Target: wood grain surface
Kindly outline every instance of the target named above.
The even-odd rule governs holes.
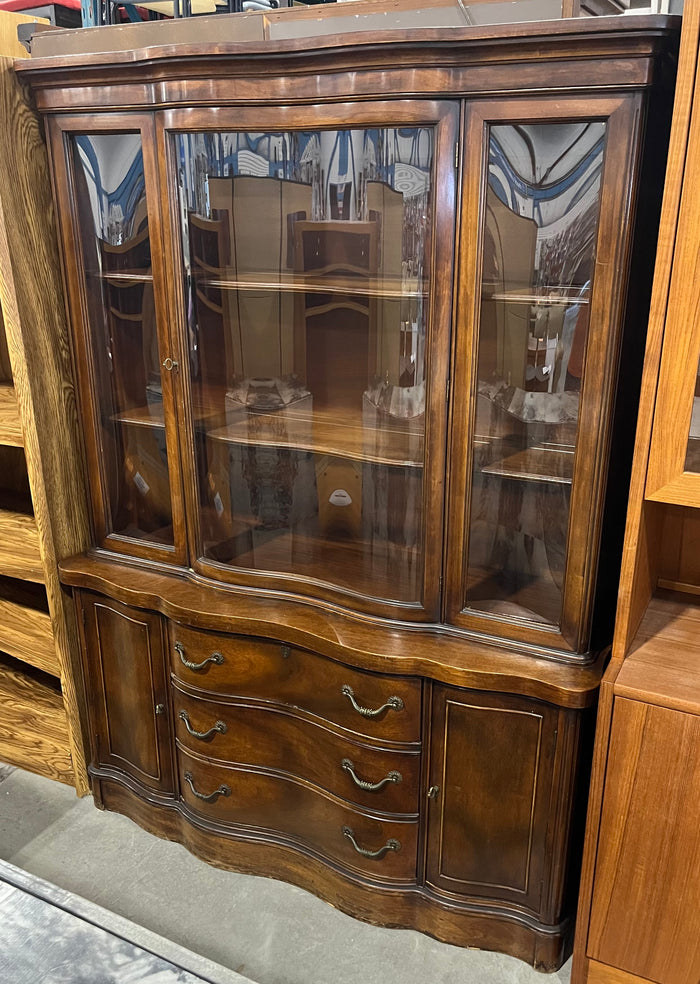
[[[60,587],[56,560],[88,546],[89,536],[82,461],[73,386],[60,261],[58,255],[54,209],[45,143],[40,123],[25,89],[17,82],[11,58],[0,58],[0,112],[5,123],[0,149],[0,170],[13,178],[3,183],[0,199],[0,295],[16,397],[22,422],[28,475],[33,495],[35,522],[27,517],[0,515],[0,530],[5,524],[7,536],[0,536],[3,549],[22,559],[20,566],[0,560],[2,572],[45,582],[67,714],[76,787],[83,795],[88,788],[81,718],[82,688],[77,631],[72,603]]]
[[[606,786],[601,820],[600,841],[588,945],[591,958],[661,984],[696,984],[700,976],[700,868],[696,862],[700,851],[700,801],[696,793],[700,783],[700,713],[688,714],[618,697],[615,701]]]
[[[20,447],[24,444],[23,434],[15,390],[12,384],[6,383],[0,385],[0,444]]]
[[[56,652],[50,617],[48,613],[26,602],[12,598],[0,597],[0,650],[26,662],[57,677],[61,674]]]
[[[0,704],[2,711],[0,718],[0,759],[39,774],[70,784],[75,782],[71,758],[68,724],[61,695],[57,690],[24,673],[0,663]]]

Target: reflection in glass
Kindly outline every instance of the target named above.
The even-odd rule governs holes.
[[[694,391],[693,405],[684,470],[686,471],[700,473],[700,362],[699,362]]]
[[[469,525],[466,608],[557,625],[560,618],[580,392],[583,380],[605,132],[604,122],[519,125],[495,125],[490,128],[488,178],[483,236],[484,247],[478,346],[478,386],[473,457],[473,483]]]
[[[94,371],[104,469],[108,531],[169,546],[173,543],[172,519],[152,278],[149,233],[140,135],[136,133],[78,135],[71,140],[94,363]]]
[[[429,252],[433,128],[373,129],[319,131],[196,133],[176,137],[184,254],[188,281],[193,412],[196,424],[204,556],[240,568],[305,576],[379,598],[416,602],[421,598],[421,542],[428,290],[425,267]]]

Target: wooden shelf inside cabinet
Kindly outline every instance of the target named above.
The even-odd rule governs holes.
[[[424,298],[428,296],[427,284],[415,279],[404,280],[368,276],[367,269],[357,268],[356,275],[350,275],[346,263],[338,273],[333,267],[316,268],[310,273],[256,273],[227,276],[224,269],[219,276],[198,276],[194,279],[197,285],[222,289],[249,291],[263,290],[298,293],[317,293],[327,295],[357,295],[363,297],[394,299]]]
[[[391,428],[365,426],[361,421],[353,421],[350,416],[343,418],[336,414],[316,410],[312,413],[276,412],[256,412],[242,408],[239,418],[224,426],[208,432],[209,439],[232,444],[284,447],[379,464],[401,467],[421,468],[423,464],[423,434],[417,430],[412,430],[408,421],[404,427],[394,421]]]
[[[493,300],[514,303],[548,307],[550,306],[567,307],[575,305],[589,305],[588,291],[582,293],[583,288],[542,289],[538,291],[531,291],[514,288],[504,290],[495,285],[483,284],[482,300]]]
[[[700,635],[700,596],[672,591],[660,591],[652,598],[624,663],[616,680],[616,693],[621,696],[656,704],[695,714],[700,713],[700,660],[698,650]]]
[[[312,532],[258,531],[258,540],[247,552],[237,552],[234,559],[230,559],[226,543],[219,546],[210,558],[221,562],[235,564],[237,568],[284,572],[288,569],[290,556],[294,557],[295,569],[299,575],[317,581],[340,582],[360,593],[364,591],[363,565],[370,563],[374,589],[386,592],[386,597],[410,598],[415,595],[415,581],[419,559],[419,547],[376,544],[369,560],[365,542],[360,539],[338,539],[334,541],[320,537]],[[241,531],[242,538],[257,531],[249,526]]]
[[[484,466],[481,471],[485,473],[523,481],[534,481],[564,485],[572,485],[575,448],[544,443],[530,447]]]

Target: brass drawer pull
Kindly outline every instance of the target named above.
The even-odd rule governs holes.
[[[404,702],[400,697],[396,696],[389,697],[384,705],[374,710],[360,706],[355,699],[354,692],[352,688],[347,684],[342,686],[341,693],[348,698],[354,709],[365,718],[375,718],[381,715],[384,711],[392,709],[398,711],[404,709]]]
[[[206,667],[209,663],[220,665],[224,663],[224,657],[220,652],[215,652],[210,656],[201,662],[197,663],[187,660],[184,654],[184,646],[179,642],[174,642],[174,648],[178,655],[182,664],[188,669],[194,671],[200,671]]]
[[[398,783],[402,782],[402,776],[400,772],[393,770],[388,773],[384,778],[375,783],[370,782],[359,778],[354,771],[354,765],[351,760],[344,758],[341,763],[342,769],[348,773],[357,787],[365,791],[372,792],[376,792],[382,790],[385,785],[392,783]]]
[[[347,826],[343,826],[342,831],[343,835],[350,841],[355,851],[364,857],[371,859],[381,859],[390,851],[399,851],[401,846],[399,841],[394,838],[390,838],[385,845],[375,851],[370,851],[359,846],[355,839],[352,829]]]
[[[190,723],[188,715],[184,709],[179,712],[179,717],[183,722],[188,733],[193,737],[203,741],[208,740],[213,737],[216,733],[225,734],[227,731],[227,726],[222,720],[217,720],[213,726],[206,732],[199,732],[193,729]]]
[[[194,796],[206,802],[210,803],[215,802],[219,796],[231,796],[231,788],[224,783],[210,794],[204,794],[196,790],[193,781],[192,773],[188,771],[184,773],[184,778],[189,785]]]

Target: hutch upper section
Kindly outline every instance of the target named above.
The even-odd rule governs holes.
[[[200,578],[390,621],[438,624],[560,654],[583,655],[591,648],[598,569],[615,568],[615,536],[603,535],[616,420],[617,368],[622,360],[621,391],[636,374],[623,343],[634,226],[655,218],[637,207],[647,128],[673,58],[675,22],[656,17],[574,19],[533,25],[347,32],[348,16],[325,17],[322,37],[316,20],[240,18],[233,28],[242,40],[222,40],[219,16],[192,29],[219,40],[172,44],[173,25],[146,25],[130,36],[146,48],[116,50],[130,38],[100,29],[37,38],[31,64],[19,67],[47,120],[58,199],[97,548],[159,566],[193,571]]]

